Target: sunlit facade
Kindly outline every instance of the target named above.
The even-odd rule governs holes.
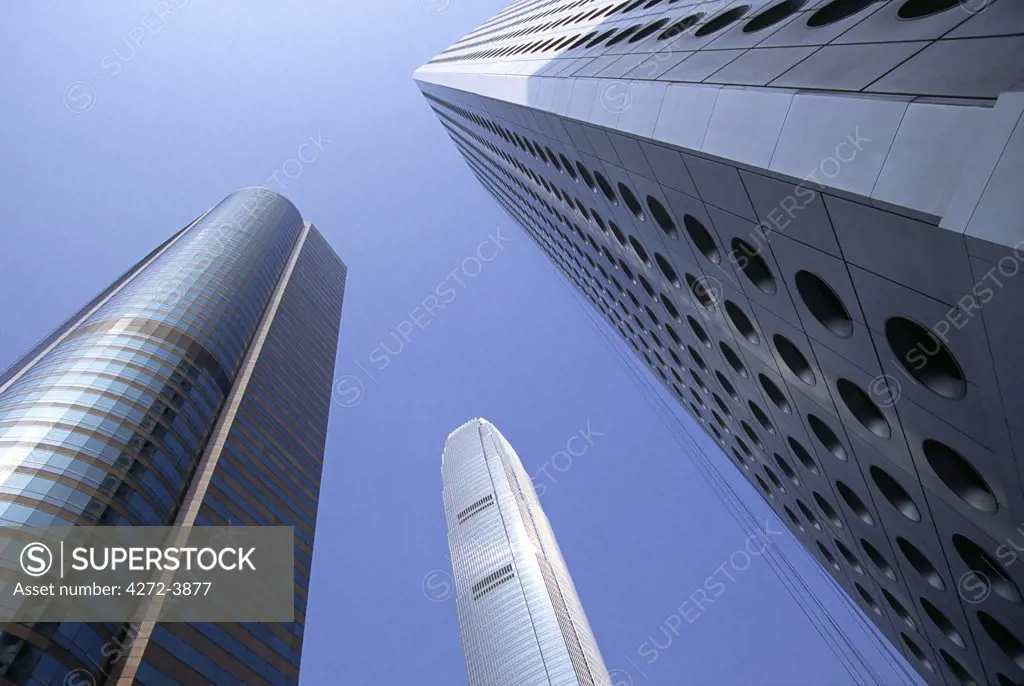
[[[180,684],[296,684],[298,677],[317,505],[346,268],[319,233],[286,198],[263,187],[235,192],[157,248],[0,375],[0,525],[294,525],[296,540],[296,621],[285,624],[15,624],[0,626],[0,682],[20,685],[137,684],[165,686]]]
[[[1024,3],[1014,0],[742,0],[712,3],[697,0],[523,0],[508,7],[424,64],[413,75],[427,102],[477,179],[599,313],[607,325],[715,444],[813,557],[929,685],[1024,683],[1024,566],[1017,561],[1024,521],[1024,359],[1021,354],[1024,181]]]
[[[501,433],[488,421],[476,418],[455,430],[447,439],[442,460],[443,494],[460,626],[470,686],[605,686],[610,683],[607,671],[549,523],[542,510],[530,480],[514,450]]]

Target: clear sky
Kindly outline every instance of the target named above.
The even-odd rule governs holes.
[[[0,172],[4,211],[0,219],[0,367],[6,365],[156,244],[236,188],[264,183],[285,193],[331,242],[350,268],[338,358],[339,400],[333,411],[322,486],[302,675],[304,684],[466,684],[454,600],[445,597],[447,550],[441,498],[440,457],[446,434],[473,415],[489,418],[506,435],[545,491],[542,499],[609,668],[616,669],[617,685],[828,686],[854,683],[760,557],[738,572],[728,562],[746,535],[731,519],[542,254],[479,186],[410,79],[416,67],[500,10],[504,0],[264,3],[230,0],[97,0],[89,3],[25,2],[8,6],[0,32]],[[680,623],[677,608],[725,564],[734,578],[715,602]],[[778,532],[782,525],[695,427],[689,427],[761,520]],[[896,679],[831,591],[824,600],[889,684]],[[787,534],[775,536],[817,588],[824,588],[813,564]],[[430,317],[415,307],[444,283],[456,295]],[[558,452],[588,426],[592,440],[570,466]],[[490,257],[477,274],[476,254]]]

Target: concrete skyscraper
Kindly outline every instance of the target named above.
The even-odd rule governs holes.
[[[263,187],[236,191],[150,253],[0,375],[0,525],[268,525],[295,526],[295,610],[293,623],[170,623],[166,624],[66,623],[7,624],[0,626],[0,681],[6,684],[79,686],[113,684],[175,685],[294,684],[298,681],[312,551],[346,268],[321,235],[287,199]]]
[[[691,0],[524,0],[515,3],[420,68],[414,75],[423,93],[477,178],[592,303],[880,630],[930,684],[1024,683],[1024,535],[1024,420],[1024,361],[1018,344],[1024,329],[1024,228],[1024,3],[1014,0],[757,0],[696,3]]]
[[[443,495],[461,635],[471,686],[608,686],[610,679],[552,530],[517,454],[496,427],[482,419],[473,419],[455,430],[447,439],[442,458]]]

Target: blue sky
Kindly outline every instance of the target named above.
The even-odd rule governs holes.
[[[486,416],[502,430],[544,489],[542,499],[608,664],[623,686],[680,684],[820,686],[854,684],[761,557],[735,573],[715,602],[680,624],[678,607],[745,544],[746,535],[731,519],[543,255],[480,188],[411,81],[413,69],[501,9],[502,0],[405,0],[389,3],[272,3],[105,0],[89,3],[20,3],[8,9],[0,36],[4,211],[0,232],[0,367],[8,363],[169,234],[236,188],[264,183],[285,193],[328,238],[350,268],[338,358],[339,400],[333,412],[322,486],[302,684],[466,684],[454,602],[444,592],[448,564],[441,496],[440,457],[447,432],[472,416]],[[690,427],[759,519],[778,531],[783,527],[696,428]],[[828,590],[824,602],[885,677],[894,674]],[[822,577],[787,534],[774,536],[818,589]],[[581,431],[592,437],[568,467],[559,453]],[[425,317],[417,304],[447,286],[446,306]]]

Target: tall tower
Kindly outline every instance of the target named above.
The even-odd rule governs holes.
[[[498,429],[484,419],[473,419],[452,432],[447,439],[442,459],[443,494],[460,627],[470,686],[608,686],[610,679],[552,530],[517,454]]]
[[[1019,343],[1024,327],[1024,192],[1024,3],[1017,0],[680,0],[519,0],[423,66],[414,74],[423,94],[478,179],[621,336],[837,582],[930,684],[1024,683],[1024,526],[1024,362]]]
[[[319,233],[287,199],[263,187],[236,191],[150,253],[0,375],[0,525],[294,525],[296,585],[294,622],[282,624],[10,624],[0,627],[0,681],[12,684],[96,685],[115,684],[297,684],[319,491],[346,268]]]

